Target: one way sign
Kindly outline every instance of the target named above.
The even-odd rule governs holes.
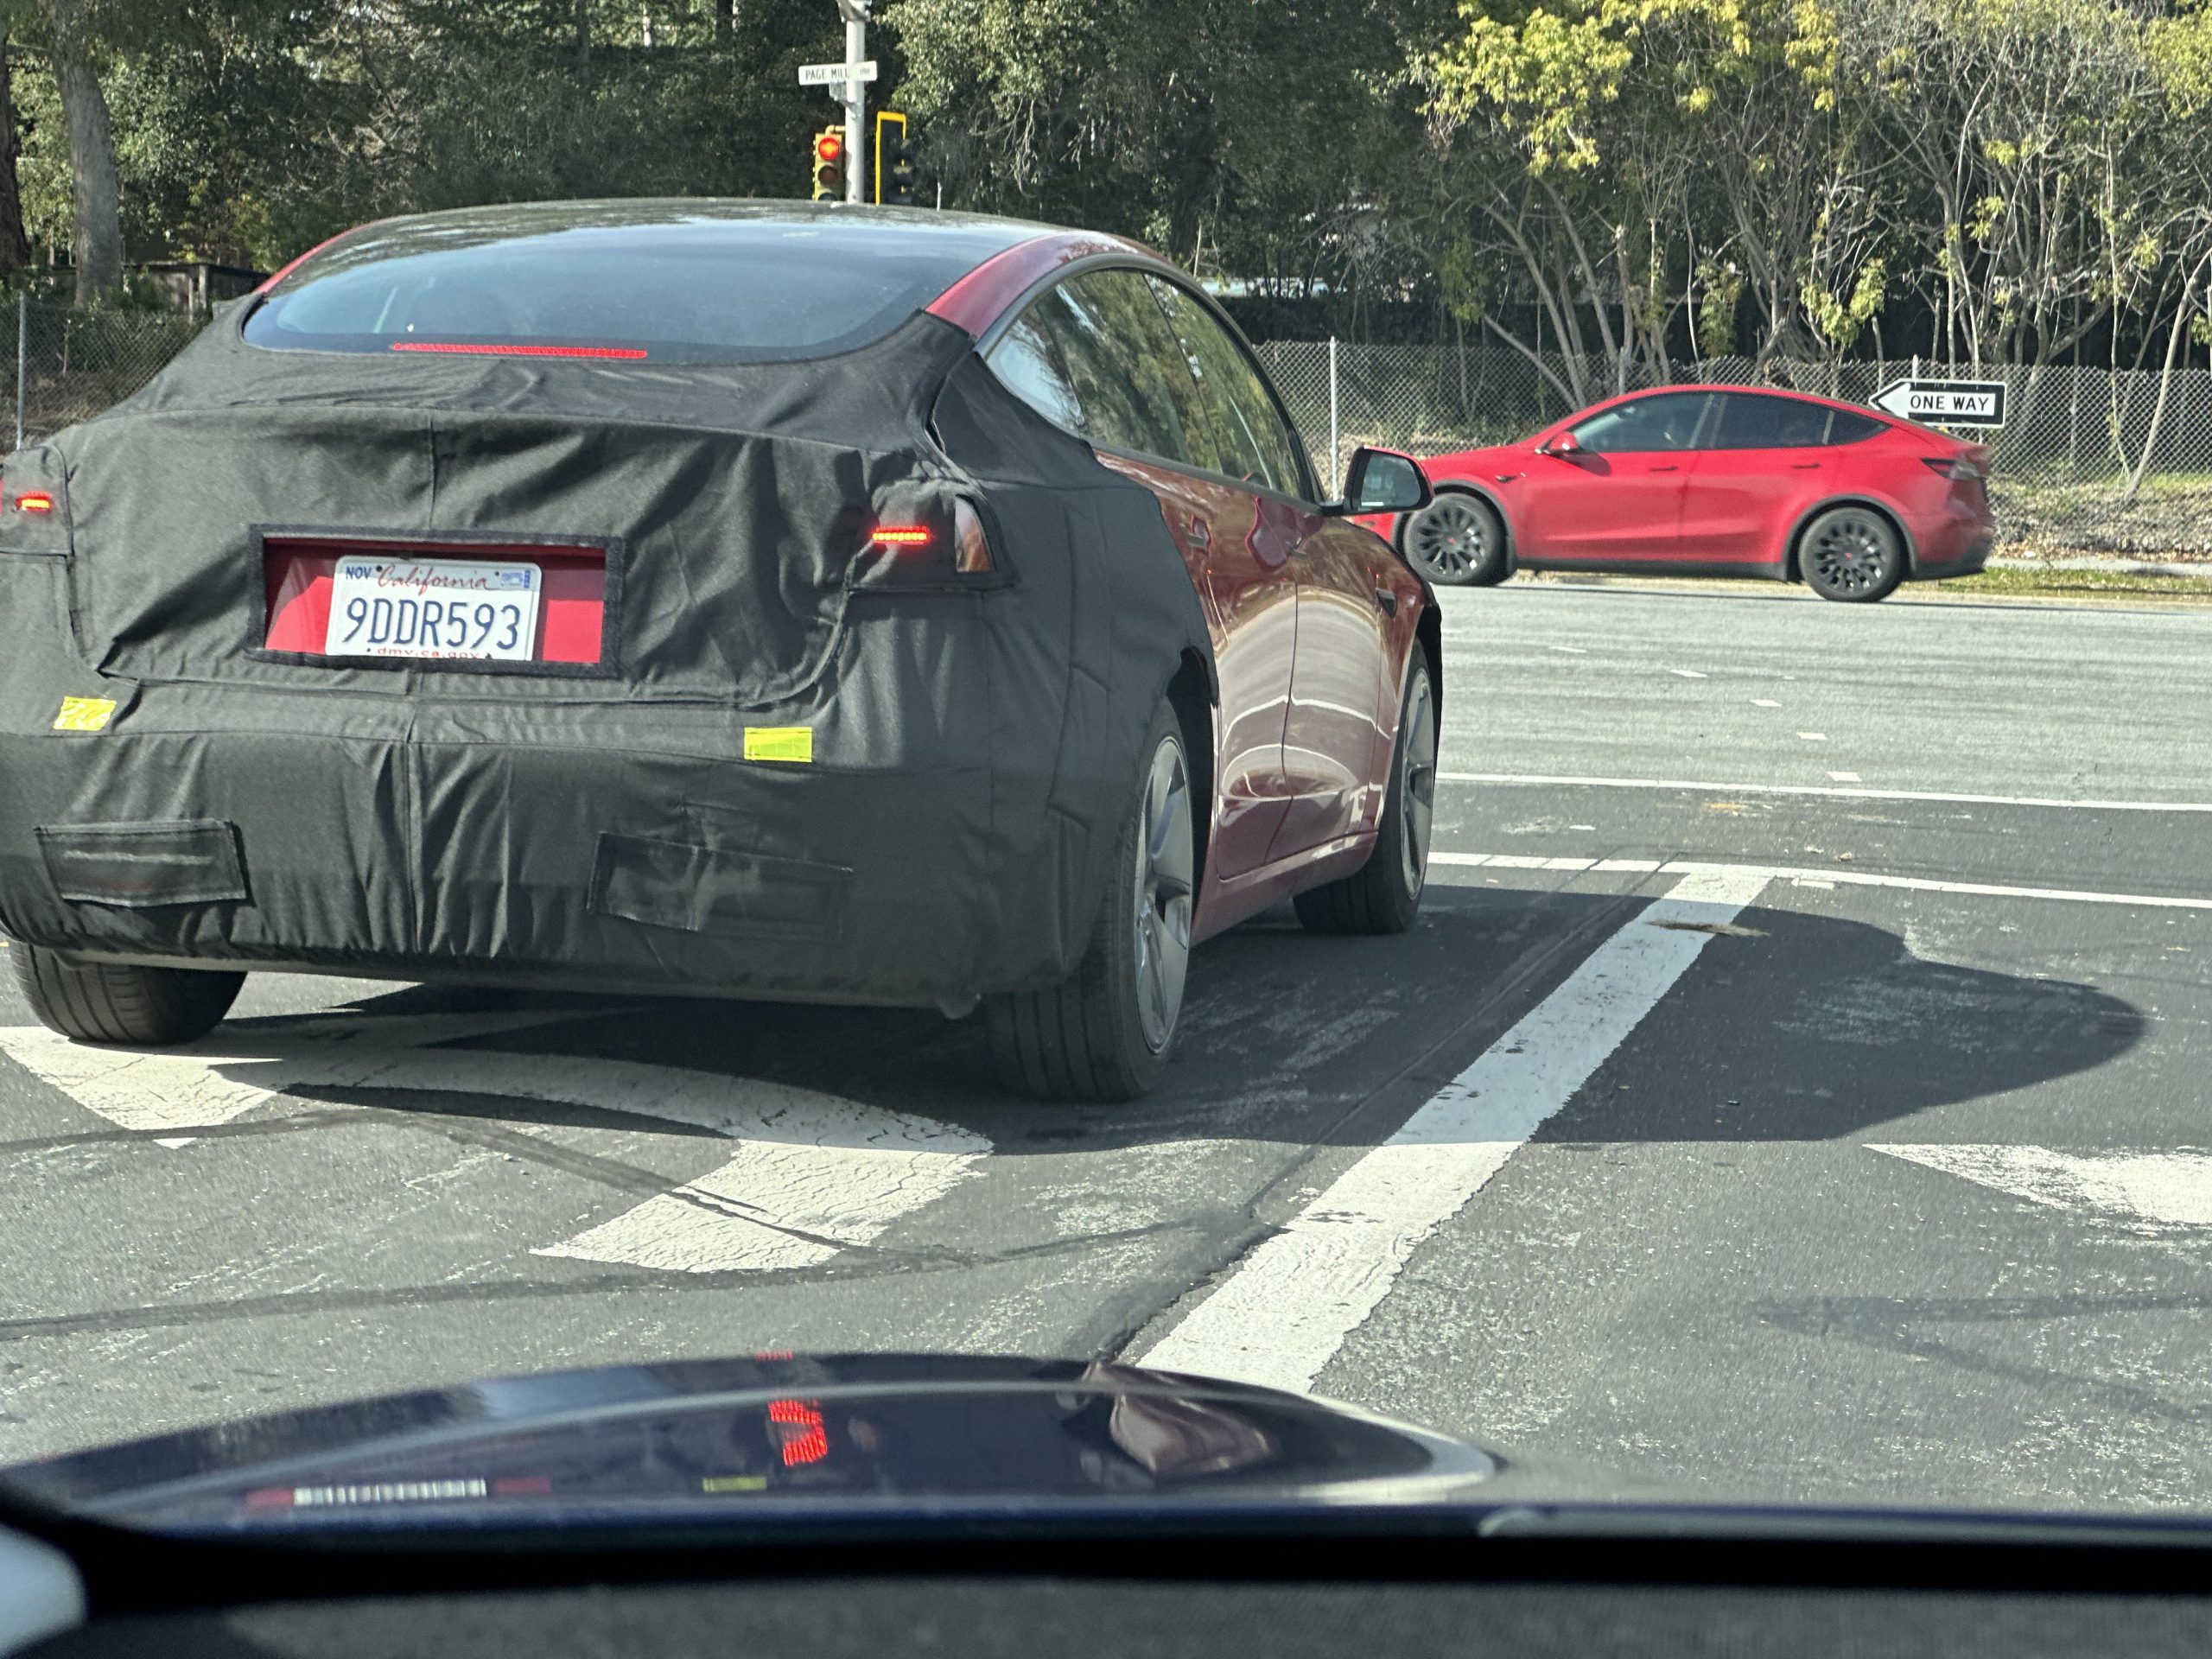
[[[1898,379],[1884,387],[1871,401],[1872,406],[1896,416],[1933,424],[1959,427],[1999,427],[2005,419],[2006,388],[2004,383],[1915,379]]]

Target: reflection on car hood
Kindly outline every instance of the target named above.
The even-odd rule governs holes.
[[[1166,1504],[1272,1510],[1464,1501],[1498,1468],[1491,1457],[1461,1443],[1333,1404],[1268,1389],[1106,1364],[978,1357],[871,1356],[699,1361],[541,1374],[274,1414],[83,1452],[0,1471],[12,1491],[89,1517],[191,1533],[465,1526],[773,1514],[1117,1512]]]

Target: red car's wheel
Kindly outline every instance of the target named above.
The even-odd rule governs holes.
[[[1490,585],[1503,580],[1507,573],[1505,532],[1501,518],[1487,502],[1470,492],[1440,487],[1428,506],[1406,517],[1400,531],[1401,550],[1416,570],[1437,585]]]
[[[1896,530],[1882,515],[1865,506],[1844,505],[1822,513],[1807,527],[1800,546],[1800,569],[1808,586],[1826,599],[1845,602],[1872,602],[1885,598],[1901,582],[1904,569],[1904,549]]]

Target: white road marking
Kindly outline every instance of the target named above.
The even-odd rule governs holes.
[[[1587,649],[1553,644],[1548,645],[1546,648],[1554,652],[1568,654],[1589,654]]]
[[[1676,668],[1669,668],[1665,671],[1683,677],[1695,679],[1705,679],[1710,676],[1699,671]]]
[[[937,1200],[973,1173],[992,1143],[962,1128],[809,1090],[656,1065],[576,1056],[421,1047],[569,1017],[563,1012],[481,1015],[344,1017],[288,1023],[272,1031],[222,1031],[187,1048],[147,1052],[79,1046],[41,1028],[0,1029],[0,1051],[101,1116],[135,1130],[220,1126],[296,1089],[320,1086],[454,1093],[619,1111],[702,1128],[740,1144],[715,1170],[537,1253],[698,1273],[811,1265],[876,1237],[897,1218]],[[188,1136],[157,1137],[164,1147],[189,1144]]]
[[[2212,1154],[2177,1152],[2071,1154],[2037,1146],[1871,1144],[1870,1150],[1963,1178],[2048,1207],[2107,1212],[2137,1225],[2212,1227]]]
[[[1564,983],[1421,1108],[1388,1141],[1369,1152],[1250,1255],[1138,1363],[1306,1391],[1353,1330],[1372,1314],[1418,1245],[1466,1203],[1581,1086],[1678,980],[1713,936],[1650,923],[1727,924],[1760,893],[1764,873],[1690,874],[1586,957]]]
[[[1656,860],[1431,852],[1431,866],[1574,872],[1719,875],[1732,874],[1787,880],[1807,886],[1846,885],[1978,896],[2025,899],[2212,912],[2212,899],[2112,892],[1955,881],[1828,868],[1758,865],[1679,859]]]
[[[1849,783],[1854,783],[1861,781],[1860,774],[1852,771],[1829,771],[1828,775],[1833,781]]]
[[[1586,776],[1439,772],[1440,781],[1453,783],[1672,791],[1731,795],[1756,794],[2117,811],[2212,813],[2212,802],[2172,802],[2020,797],[1973,793],[1810,785],[1745,784]]]
[[[1782,705],[1778,701],[1763,698],[1754,698],[1751,700],[1753,706],[1770,709],[1779,709]]]
[[[1810,741],[1828,741],[1825,733],[1802,731],[1797,734],[1801,740]]]

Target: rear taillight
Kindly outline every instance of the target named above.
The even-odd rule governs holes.
[[[1945,457],[1923,457],[1924,464],[1939,474],[1955,481],[1986,481],[1986,473],[1966,454]]]
[[[952,587],[970,579],[992,577],[998,566],[979,512],[969,503],[962,499],[954,503],[949,532],[944,524],[880,523],[870,531],[862,561],[856,570],[857,585],[867,588],[918,591]]]
[[[18,511],[36,514],[48,514],[54,511],[54,501],[50,493],[41,491],[23,491],[15,498],[13,505]]]

